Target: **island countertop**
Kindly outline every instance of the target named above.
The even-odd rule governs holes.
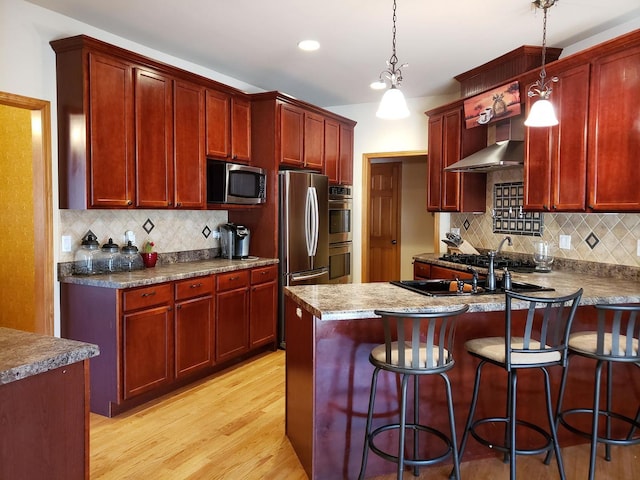
[[[428,308],[444,311],[465,304],[470,305],[469,312],[485,312],[500,311],[504,309],[504,294],[433,297],[423,295],[383,282],[378,283],[314,285],[286,287],[285,294],[321,320],[365,319],[375,317],[373,313],[374,309],[383,309],[409,312],[422,310]],[[574,292],[579,288],[584,288],[581,305],[591,305],[599,303],[640,303],[640,282],[585,274],[568,271],[553,271],[549,273],[512,274],[513,279],[552,288],[555,292],[538,292],[539,296],[558,295],[567,295]],[[514,301],[514,308],[518,308],[518,303]]]
[[[129,272],[120,272],[109,274],[67,276],[60,278],[60,282],[74,284],[119,289],[136,287],[196,277],[270,265],[278,263],[278,259],[257,257],[250,257],[246,259],[238,259],[234,260],[219,258],[207,260],[173,263],[165,265],[158,265],[152,268],[146,268]]]
[[[0,327],[0,385],[9,383],[88,359],[98,355],[99,351],[98,346],[92,344],[37,334],[6,328]]]

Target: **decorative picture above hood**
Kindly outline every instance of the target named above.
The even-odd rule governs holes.
[[[519,84],[517,81],[502,86],[467,99],[464,103],[465,125],[467,129],[494,122],[517,115],[521,113]]]

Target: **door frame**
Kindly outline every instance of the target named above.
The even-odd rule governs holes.
[[[50,102],[0,91],[0,104],[12,107],[25,109],[31,111],[34,209],[34,243],[35,277],[36,298],[35,313],[35,331],[40,334],[53,335],[54,331],[54,323],[53,246],[52,223],[53,215],[52,198],[51,125],[51,111]]]
[[[369,243],[370,225],[369,221],[370,203],[370,196],[369,189],[371,178],[371,165],[373,160],[384,158],[402,160],[403,157],[412,157],[418,155],[428,155],[426,151],[399,151],[397,152],[389,152],[367,153],[363,154],[362,169],[362,182],[361,186],[363,211],[362,216],[361,259],[361,280],[364,284],[369,281]],[[439,237],[439,215],[436,213],[434,220],[434,240]],[[401,211],[398,217],[399,229],[401,224]]]

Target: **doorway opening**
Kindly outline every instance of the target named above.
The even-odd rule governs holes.
[[[49,335],[53,335],[53,260],[52,213],[50,103],[46,101],[0,92],[0,163],[3,173],[2,185],[0,189],[0,216],[5,230],[0,238],[0,248],[9,253],[7,259],[3,260],[0,273],[4,287],[0,296],[0,326]]]
[[[412,257],[417,254],[433,252],[438,218],[426,210],[427,179],[427,153],[422,151],[402,152],[371,153],[363,155],[362,182],[363,227],[362,234],[362,282],[383,281],[413,278]],[[393,194],[394,182],[397,182],[397,196]],[[394,180],[394,171],[398,178]],[[393,211],[398,211],[395,217]]]

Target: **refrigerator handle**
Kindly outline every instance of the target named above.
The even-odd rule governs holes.
[[[319,233],[319,212],[318,203],[317,192],[315,187],[310,187],[312,195],[311,199],[312,212],[311,216],[313,224],[312,227],[312,245],[311,252],[310,256],[315,256],[317,252],[318,241]]]
[[[312,206],[312,192],[310,187],[307,189],[305,203],[305,240],[307,252],[308,256],[312,256],[312,220],[311,216]]]

